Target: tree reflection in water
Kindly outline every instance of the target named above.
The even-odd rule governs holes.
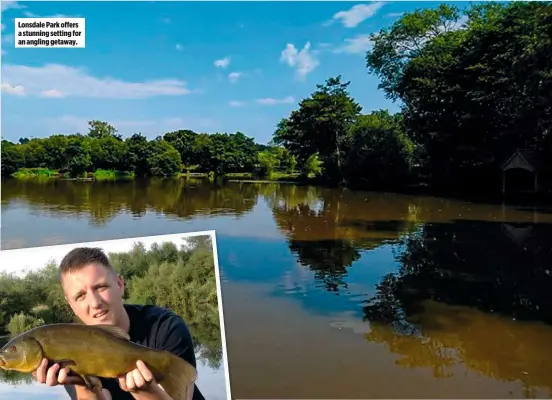
[[[371,332],[366,336],[367,340],[384,344],[393,352],[400,355],[399,365],[410,367],[430,367],[437,378],[449,377],[455,365],[461,364],[473,370],[502,381],[519,381],[523,383],[526,397],[534,397],[538,388],[552,391],[552,369],[549,362],[552,356],[552,349],[549,344],[552,340],[552,299],[549,294],[552,278],[549,268],[552,264],[552,224],[508,224],[465,220],[447,224],[427,224],[420,235],[413,235],[405,239],[403,252],[397,256],[402,265],[398,272],[387,275],[377,287],[377,294],[369,300],[364,308],[364,318],[371,322]]]

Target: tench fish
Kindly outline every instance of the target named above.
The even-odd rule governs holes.
[[[89,325],[63,323],[40,326],[25,332],[12,339],[0,349],[0,368],[27,373],[35,371],[44,357],[53,363],[58,363],[61,368],[69,367],[73,373],[81,377],[89,389],[93,390],[99,382],[98,377],[109,378],[116,378],[136,368],[136,362],[141,359],[150,370],[158,383],[175,400],[186,400],[188,387],[197,380],[197,371],[191,364],[170,352],[150,348],[131,342],[129,336],[124,330],[112,325]]]

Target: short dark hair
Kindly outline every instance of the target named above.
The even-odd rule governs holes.
[[[75,248],[65,255],[59,266],[59,274],[60,280],[65,273],[77,271],[90,264],[99,264],[106,268],[114,273],[116,273],[108,257],[101,248],[79,247]]]

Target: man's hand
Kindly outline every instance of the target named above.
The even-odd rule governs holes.
[[[39,382],[49,386],[68,385],[74,385],[79,400],[111,400],[112,398],[108,390],[99,388],[98,393],[93,393],[87,390],[84,380],[79,376],[69,376],[70,368],[61,368],[57,363],[48,368],[48,360],[44,358],[38,368],[32,372],[33,377]]]
[[[138,367],[124,375],[118,377],[120,387],[123,390],[130,393],[137,400],[172,400],[168,394],[158,385],[152,373],[143,362],[139,360],[135,365]]]
[[[76,376],[69,376],[70,368],[64,368],[60,369],[60,365],[56,363],[49,368],[48,367],[48,361],[45,357],[39,366],[32,374],[35,379],[39,382],[45,384],[49,386],[66,385],[80,385],[85,386],[84,380],[80,377]]]

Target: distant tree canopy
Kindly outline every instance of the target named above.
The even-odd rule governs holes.
[[[390,114],[387,110],[378,110],[368,114],[361,114],[361,107],[348,93],[349,82],[343,82],[341,75],[327,79],[324,85],[318,85],[317,90],[311,96],[300,103],[298,109],[293,111],[289,117],[281,120],[274,134],[274,142],[286,148],[311,175],[322,174],[327,181],[337,183],[344,180],[353,184],[365,183],[371,186],[386,187],[398,187],[404,185],[410,177],[415,149],[415,145],[404,132],[402,116]]]
[[[124,140],[114,127],[103,121],[89,121],[89,133],[65,135],[56,134],[45,138],[31,139],[20,139],[18,144],[2,140],[2,175],[9,176],[22,169],[43,168],[74,176],[80,176],[85,173],[100,170],[130,172],[137,176],[175,176],[184,171],[195,170],[220,176],[232,172],[251,172],[264,167],[259,163],[258,156],[260,152],[268,153],[275,161],[277,168],[290,171],[295,164],[284,149],[273,146],[260,145],[240,132],[234,134],[220,133],[211,134],[182,130],[167,133],[152,140],[137,132]]]

